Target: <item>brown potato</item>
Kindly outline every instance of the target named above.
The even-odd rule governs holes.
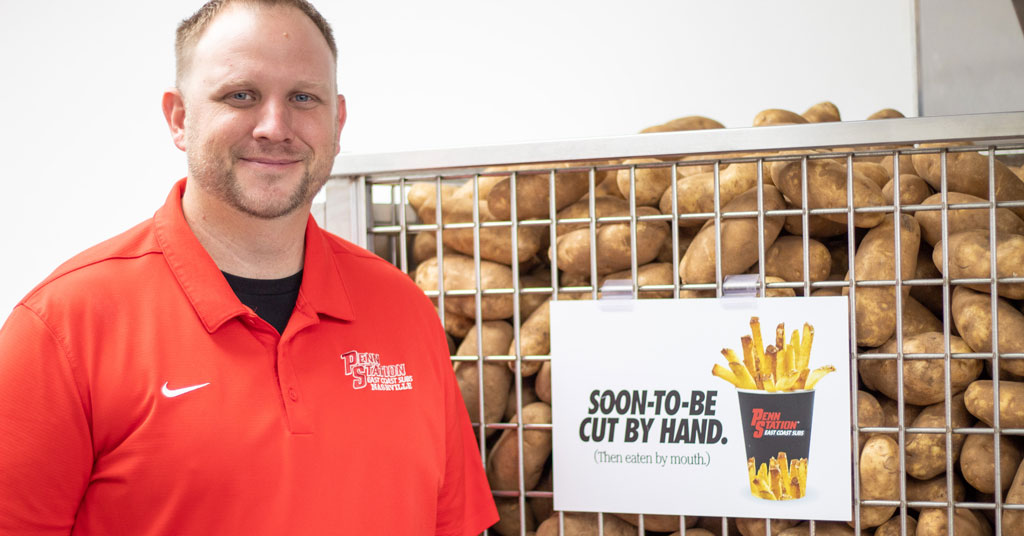
[[[599,224],[596,230],[597,246],[597,274],[603,274],[624,270],[631,266],[631,231],[629,222]],[[591,269],[589,228],[580,228],[560,235],[552,249],[557,255],[557,267],[567,273],[585,275],[590,274]],[[649,263],[656,258],[663,242],[669,235],[668,223],[664,221],[637,221],[636,226],[636,261],[638,265]],[[637,207],[637,216],[658,215],[657,209],[649,207]]]
[[[886,522],[878,527],[874,533],[874,536],[894,536],[913,535],[916,533],[917,522],[916,519],[910,516],[906,516],[906,533],[903,532],[903,523],[898,514]]]
[[[681,516],[667,515],[644,514],[644,531],[667,532],[680,529]],[[639,527],[639,514],[612,513],[612,515],[626,522],[635,527]],[[695,526],[697,519],[695,516],[687,516],[685,525],[687,528]]]
[[[480,258],[508,265],[513,262],[511,227],[481,227],[476,232],[471,228],[447,229],[442,231],[442,238],[445,246],[465,255],[472,256],[477,246],[477,237],[479,241]],[[524,262],[536,255],[544,243],[546,236],[546,229],[538,226],[518,226],[516,237],[516,262]],[[450,209],[447,205],[443,215],[444,224],[473,222],[473,200],[470,193],[470,197],[452,197]],[[478,215],[480,222],[498,221],[487,209],[486,202],[481,200],[479,204]]]
[[[827,122],[836,122],[841,121],[840,113],[836,105],[828,101],[824,101],[816,104],[807,109],[802,115],[807,121],[812,123]]]
[[[775,276],[787,281],[799,282],[804,281],[803,266],[803,239],[798,236],[781,236],[766,250],[764,264],[766,276]],[[832,263],[830,254],[826,246],[819,241],[808,238],[808,257],[811,282],[826,280],[830,272]]]
[[[712,119],[701,116],[684,116],[659,125],[648,127],[640,131],[640,133],[651,133],[696,130],[726,128],[720,123]]]
[[[796,293],[795,289],[787,287],[782,288],[767,288],[764,297],[795,297]],[[784,283],[788,281],[775,276],[765,276],[765,285],[775,283]]]
[[[984,208],[977,209],[947,209],[947,231],[949,235],[968,230],[989,230],[989,210]],[[941,215],[941,210],[919,210],[914,215],[921,227],[924,240],[930,245],[934,245],[942,240]],[[1005,233],[1011,234],[1024,235],[1024,221],[1013,212],[1006,208],[997,208],[996,213],[996,223],[997,235]],[[988,203],[985,199],[968,194],[956,192],[947,192],[947,204],[982,203]],[[937,193],[926,198],[920,203],[926,205],[941,205],[941,193]]]
[[[551,273],[549,267],[545,266],[520,277],[520,291],[530,288],[544,288],[551,287]],[[521,321],[525,321],[537,308],[550,298],[550,293],[545,293],[521,292],[520,301],[520,317]]]
[[[898,412],[897,401],[877,393],[876,398],[883,411],[883,426],[890,428],[897,428],[900,422]],[[918,416],[924,407],[910,404],[904,404],[904,409],[903,422],[909,424]],[[898,440],[898,433],[894,432],[883,434],[895,440]]]
[[[533,387],[533,383],[534,378],[528,377],[523,379],[521,387],[521,396],[522,400],[521,405],[524,407],[529,404],[539,400]],[[508,397],[508,403],[503,418],[503,422],[508,422],[518,413],[519,403],[517,399],[516,385],[513,380]]]
[[[856,534],[853,529],[848,524],[840,522],[816,521],[814,529],[815,536],[855,536]],[[779,536],[810,536],[810,524],[807,520],[793,527],[784,530],[779,533]]]
[[[859,428],[868,427],[880,427],[885,425],[885,417],[881,406],[878,400],[871,394],[862,390],[857,390],[857,424]],[[868,433],[860,432],[858,442],[862,451],[867,440],[878,433]]]
[[[563,516],[564,531],[562,536],[598,536],[601,527],[605,536],[637,536],[637,528],[610,514],[583,513],[565,512]],[[539,525],[535,536],[559,536],[559,520],[557,512]],[[602,516],[603,525],[599,525],[598,515]]]
[[[536,164],[488,169],[496,171],[516,171],[516,189],[517,219],[522,220],[526,219],[547,218],[550,214],[550,170],[555,170],[555,211],[559,210],[577,201],[589,191],[590,170],[558,171],[562,169],[580,166],[572,163],[557,163],[555,164]],[[511,176],[505,176],[490,191],[486,198],[489,211],[498,220],[503,221],[511,219]]]
[[[945,435],[928,433],[906,434],[905,461],[906,474],[924,480],[937,476],[945,470],[947,456]],[[911,428],[942,428],[946,426],[945,415],[945,401],[925,408],[912,423]],[[955,394],[951,400],[950,407],[953,428],[963,428],[973,425],[974,419],[964,406],[964,394]],[[959,456],[964,440],[964,434],[951,434],[952,452],[948,454],[955,464]]]
[[[757,218],[728,218],[721,221],[722,246],[721,251],[722,275],[742,274],[758,260],[757,247],[750,247],[758,242],[758,229]],[[682,283],[709,283],[715,281],[715,244],[717,239],[715,226],[710,221],[696,236],[680,262],[679,271]],[[757,188],[753,188],[733,199],[722,212],[752,211],[757,209]],[[768,248],[775,241],[782,227],[782,218],[777,216],[764,218],[764,247]],[[784,203],[779,192],[774,186],[764,185],[762,197],[764,210],[774,210],[784,208]]]
[[[846,224],[832,221],[817,215],[808,215],[808,236],[815,238],[828,238],[846,234],[848,230]],[[785,216],[784,228],[788,233],[803,236],[803,229],[802,216],[798,215]],[[786,208],[801,208],[798,206],[789,206]]]
[[[715,209],[714,200],[714,172],[707,172],[684,177],[677,181],[676,193],[678,214],[713,213]],[[719,204],[724,207],[737,196],[755,187],[757,183],[756,163],[737,163],[720,170],[719,175]],[[658,205],[662,214],[672,214],[672,191],[669,187],[664,192]],[[699,227],[712,218],[679,218],[679,227]]]
[[[672,242],[672,237],[670,232],[658,253],[657,262],[674,262],[678,263],[682,258],[699,229],[697,228],[680,228],[678,231],[678,240],[677,255],[673,259]]]
[[[550,517],[554,513],[553,504],[553,498],[547,497],[528,497],[527,501],[536,519],[544,520]],[[553,472],[549,469],[545,472],[535,490],[553,492]]]
[[[445,311],[444,318],[444,323],[445,331],[451,336],[458,338],[464,338],[470,330],[475,327],[475,319],[460,315],[456,313]],[[436,305],[434,310],[437,310]]]
[[[900,480],[899,461],[899,448],[896,442],[888,437],[881,435],[868,438],[860,454],[860,498],[866,500],[899,500],[899,484]],[[874,527],[880,525],[889,519],[899,507],[893,506],[861,506],[860,511],[860,527]]]
[[[949,273],[945,275],[952,279],[963,278],[987,278],[991,276],[990,269],[991,262],[989,232],[985,230],[969,230],[950,235],[948,240],[936,244],[933,253],[933,261],[938,269],[942,269],[943,251],[948,247],[948,258]],[[996,233],[996,276],[1000,278],[1024,276],[1024,235]],[[1010,299],[1024,299],[1024,283],[999,283],[998,288],[998,295]],[[991,288],[988,283],[964,285],[979,291],[989,292]]]
[[[911,155],[901,153],[899,159],[899,174],[902,175],[906,174],[919,176],[915,168],[914,168]],[[895,171],[894,164],[894,158],[890,155],[884,157],[880,160],[879,164],[886,168],[892,177]]]
[[[810,209],[833,208],[847,208],[847,170],[846,165],[835,160],[819,160],[807,160],[807,197],[806,206]],[[771,171],[773,182],[792,204],[801,207],[805,206],[802,195],[801,178],[801,160],[772,162]],[[886,204],[880,186],[854,167],[853,176],[854,191],[853,195],[854,207],[882,206]],[[854,215],[854,226],[859,227],[870,228],[878,225],[887,218],[885,214],[879,212],[859,213]],[[837,223],[845,224],[847,220],[847,213],[839,214],[824,214],[820,216]]]
[[[951,152],[946,154],[947,187],[949,191],[965,193],[984,199],[989,199],[989,175],[988,156],[974,152]],[[995,200],[1000,201],[1024,200],[1024,183],[1004,164],[995,159],[994,163],[995,183]],[[914,154],[912,158],[917,173],[928,182],[935,191],[941,191],[940,184],[941,153]],[[1009,208],[1019,217],[1024,218],[1024,207]]]
[[[436,233],[432,231],[425,231],[417,233],[413,239],[413,245],[412,260],[414,266],[426,260],[437,256],[437,246]]]
[[[947,476],[944,472],[934,477],[926,480],[922,480],[911,477],[906,478],[907,502],[948,502],[948,487]],[[965,500],[966,494],[966,486],[960,475],[954,472],[952,484],[953,494],[953,500],[957,502]],[[911,509],[918,510],[917,506]]]
[[[755,518],[735,518],[738,532],[743,536],[766,536],[766,520]],[[799,521],[795,520],[771,519],[769,533],[772,536],[777,536],[782,531],[796,525]]]
[[[406,195],[406,201],[411,205],[424,223],[436,223],[437,189],[435,182],[416,182],[409,189]],[[449,206],[450,201],[460,187],[450,182],[441,182],[441,196],[442,208]]]
[[[963,286],[958,286],[953,290],[952,301],[952,316],[958,331],[968,346],[975,352],[992,352],[992,328],[991,295],[975,291]],[[1024,339],[1021,335],[1024,331],[1024,315],[1004,299],[997,297],[998,341],[999,353],[1024,353]],[[1024,359],[1000,358],[1000,369],[1019,375],[1024,375]]]
[[[634,180],[633,193],[637,206],[657,206],[664,192],[668,191],[673,177],[673,169],[671,165],[663,164],[656,167],[639,167],[618,170],[616,182],[623,198],[628,200],[630,195],[630,186],[631,172]],[[661,161],[653,158],[624,159],[623,164],[629,166],[644,164],[661,163]]]
[[[1014,475],[1024,456],[1019,444],[1010,437],[1000,435],[997,439],[993,435],[983,434],[971,434],[965,439],[960,459],[960,467],[965,481],[980,492],[987,493],[995,493],[996,485],[996,479],[994,449],[995,441],[998,440],[1000,449],[1000,464],[999,487],[1000,491],[1006,491],[1011,484]],[[988,427],[983,423],[979,423],[974,427]]]
[[[502,422],[512,381],[512,374],[504,363],[492,361],[484,363],[482,374],[483,378],[484,408],[485,424]],[[457,356],[485,356],[503,355],[513,337],[513,327],[507,321],[488,321],[482,323],[482,353],[478,353],[478,338],[476,329],[470,329],[456,352]],[[479,362],[460,361],[455,364],[456,378],[471,421],[475,423],[480,422],[480,377]],[[496,429],[487,429],[487,435],[491,435]]]
[[[1001,428],[1024,428],[1024,382],[1001,380],[999,384],[999,404],[1000,424]],[[993,380],[978,380],[971,383],[965,394],[965,403],[968,410],[973,415],[991,427],[994,423],[994,407]]]
[[[883,188],[887,184],[893,179],[891,168],[887,168],[879,163],[867,161],[853,161],[853,167],[855,172],[859,172],[865,177],[869,179],[876,184],[879,188]]]
[[[700,517],[697,523],[697,526],[712,533],[716,536],[723,536],[723,534],[735,535],[738,531],[735,518],[709,517]],[[723,531],[723,518],[726,523],[725,531]]]
[[[753,127],[786,124],[804,124],[810,122],[801,115],[790,111],[781,109],[767,109],[758,113],[753,120]]]
[[[673,285],[672,268],[672,263],[658,262],[643,265],[638,267],[637,278],[638,287],[653,285]],[[638,299],[657,298],[671,298],[674,293],[670,290],[643,290],[638,292]],[[632,270],[626,270],[602,276],[599,280],[599,285],[603,287],[604,283],[608,280],[632,280]]]
[[[522,534],[520,526],[520,513],[519,498],[495,497],[495,502],[499,515],[499,521],[494,525],[490,527],[490,530],[502,536],[518,536]],[[528,506],[524,511],[525,523],[525,531],[532,531],[536,529],[537,523],[534,514]]]
[[[918,301],[911,296],[909,296],[903,300],[903,311],[902,332],[904,337],[906,337],[928,332],[941,332],[943,329],[942,321]]]
[[[905,117],[902,113],[897,110],[889,108],[885,108],[874,113],[867,117],[868,120],[887,119],[894,118],[901,118]]]
[[[896,330],[896,291],[894,287],[865,287],[857,286],[855,297],[857,344],[863,346],[878,346],[890,338]],[[891,218],[886,218],[884,222],[869,231],[858,247],[854,261],[856,281],[895,279],[895,227]],[[908,215],[901,215],[900,243],[901,273],[903,279],[909,279],[915,274],[920,235],[920,230],[915,220]],[[903,297],[909,296],[909,287],[902,287]],[[844,288],[844,295],[849,295],[849,288]]]
[[[938,317],[943,317],[944,300],[941,281],[936,285],[916,285],[910,288],[910,296],[916,299]],[[920,244],[914,279],[942,279],[942,275],[932,261],[932,249],[926,244]]]
[[[950,534],[954,534],[958,536],[986,536],[991,534],[991,529],[969,510],[957,507],[954,511],[953,529],[951,533],[948,524],[948,515],[946,509],[933,509],[922,509],[919,516],[916,532],[916,536],[944,536]]]
[[[906,174],[901,174],[899,182],[900,192],[900,202],[901,206],[922,204],[927,198],[933,194],[931,187],[922,179],[916,175]],[[894,198],[895,180],[889,180],[882,188],[882,192],[885,199],[888,204],[895,204]],[[907,211],[912,212],[916,213],[916,211]]]
[[[535,391],[539,400],[541,400],[550,404],[551,402],[551,366],[550,361],[544,361],[536,375],[535,384]]]
[[[453,254],[443,256],[444,284],[444,291],[475,289],[477,284],[473,259],[462,255]],[[509,267],[498,263],[482,260],[480,266],[482,289],[512,289],[512,273]],[[482,320],[495,320],[511,318],[513,314],[513,296],[509,294],[481,296]],[[416,270],[415,279],[417,285],[424,291],[438,290],[439,266],[437,257],[421,263]],[[472,318],[476,317],[475,296],[444,296],[444,305],[446,312],[453,312],[462,316]]]
[[[906,403],[918,405],[928,405],[940,402],[944,399],[945,365],[943,359],[919,358],[911,358],[905,357],[903,363],[903,395]],[[898,394],[897,375],[897,361],[893,359],[873,359],[859,361],[859,371],[866,384],[895,400]],[[957,359],[950,360],[950,390],[955,394],[964,391],[981,373],[983,367],[980,359]],[[927,332],[903,338],[903,352],[907,354],[914,353],[943,353],[945,350],[942,332]],[[953,354],[971,352],[970,348],[958,337],[950,336],[950,349]],[[871,353],[895,353],[897,348],[896,341],[892,340]]]
[[[528,319],[520,325],[520,346],[521,356],[547,356],[550,352],[550,299],[548,299],[532,313]],[[526,377],[534,375],[542,366],[542,361],[526,360],[521,360],[521,376]],[[508,355],[515,355],[515,342],[513,339],[508,346]],[[508,369],[515,371],[516,362],[508,362]]]
[[[487,465],[487,474],[492,490],[517,490],[519,486],[519,459],[517,429],[505,429],[489,454]],[[551,429],[525,429],[523,433],[523,465],[525,490],[533,490],[538,483],[545,464],[551,453]],[[535,402],[523,407],[522,414],[512,419],[512,423],[518,423],[521,416],[523,424],[551,424],[551,407],[545,402]]]
[[[716,536],[715,533],[703,528],[697,528],[693,529],[687,529],[686,536]],[[677,531],[670,534],[670,536],[682,536],[682,531]]]
[[[1019,536],[1024,535],[1024,510],[1004,510],[1002,514],[1002,524],[1001,528],[1003,536]],[[1018,467],[1012,483],[1006,495],[1004,504],[1024,504],[1024,461]]]

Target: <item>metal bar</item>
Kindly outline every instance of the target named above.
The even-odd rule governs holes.
[[[1023,137],[1024,112],[910,118],[839,122],[659,133],[597,138],[585,138],[538,142],[390,152],[341,154],[336,158],[333,173],[337,175],[364,175],[462,167],[480,167],[497,165],[669,155],[864,146],[884,144],[909,144],[967,139],[980,140],[1007,140]]]

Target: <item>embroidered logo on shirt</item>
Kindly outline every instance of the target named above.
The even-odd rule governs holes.
[[[182,395],[209,385],[209,382],[176,389],[170,389],[168,386],[169,382],[165,382],[161,389],[161,393],[168,398],[173,398]]]
[[[353,389],[362,389],[368,386],[374,391],[399,391],[412,389],[413,376],[407,373],[404,363],[389,365],[381,365],[379,354],[367,352],[353,351],[343,353],[340,357],[344,364],[344,371],[346,375],[353,377]]]

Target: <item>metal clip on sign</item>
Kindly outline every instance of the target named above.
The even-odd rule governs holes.
[[[601,310],[610,312],[615,311],[627,312],[633,310],[634,305],[632,281],[628,279],[610,279],[605,281],[600,290],[599,306]]]
[[[755,300],[759,295],[761,286],[760,283],[760,278],[758,274],[740,274],[738,275],[727,275],[724,279],[722,289],[723,304],[727,307],[732,308],[749,308],[755,306]]]

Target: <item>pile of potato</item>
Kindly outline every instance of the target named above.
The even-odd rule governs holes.
[[[803,217],[799,214],[763,216],[760,237],[757,217],[721,218],[721,275],[764,272],[768,296],[804,296],[807,282],[849,281],[851,269],[857,281],[990,277],[989,208],[947,209],[947,229],[942,228],[940,205],[940,152],[853,157],[851,171],[844,147],[833,150],[780,153],[729,154],[487,168],[474,180],[427,181],[413,183],[406,198],[423,224],[444,223],[444,230],[415,233],[411,248],[415,282],[425,291],[465,291],[436,297],[456,356],[455,371],[470,417],[485,436],[487,478],[496,495],[501,521],[491,530],[499,534],[558,534],[558,516],[549,497],[551,488],[551,410],[549,305],[554,271],[560,299],[592,299],[591,284],[635,277],[639,286],[662,286],[639,291],[639,298],[673,298],[673,262],[679,272],[680,298],[715,297],[716,270],[715,179],[713,160],[719,159],[718,202],[722,212],[837,209]],[[900,372],[894,355],[899,330],[905,354],[944,354],[947,338],[951,353],[992,352],[992,285],[987,283],[950,285],[946,305],[942,285],[815,286],[810,295],[854,295],[856,343],[862,356],[856,364],[861,384],[855,399],[859,429],[858,442],[861,500],[900,500],[900,481],[906,479],[907,501],[947,501],[950,488],[956,501],[991,503],[999,492],[1004,504],[1024,504],[1024,437],[1013,434],[994,434],[994,380],[999,379],[999,427],[1024,429],[1024,360],[1001,357],[996,371],[990,358],[905,358]],[[988,203],[989,156],[971,151],[946,153],[947,203]],[[1024,206],[995,209],[997,277],[1024,276]],[[999,353],[1024,353],[1024,283],[999,283],[997,300]],[[722,534],[721,518],[643,516],[647,534],[678,534],[684,524],[688,534]],[[825,101],[800,114],[770,109],[757,114],[753,126],[841,120],[837,107]],[[993,169],[996,201],[1024,201],[1024,171],[995,157]],[[860,526],[865,534],[901,534],[898,506],[860,506]],[[909,507],[905,521],[908,534],[947,534],[947,509]],[[954,509],[955,534],[993,534],[993,509]],[[724,127],[713,120],[695,116],[644,129],[644,133]],[[604,514],[604,534],[637,534],[637,514]],[[597,534],[597,514],[564,514],[567,535]],[[951,433],[948,453],[946,433],[905,433],[901,443],[898,428],[944,428],[948,402],[952,429],[979,428],[979,434]],[[729,533],[765,535],[765,519],[728,519]],[[1024,509],[1002,512],[1002,535],[1024,535]],[[772,520],[770,534],[808,534],[808,522]],[[817,534],[853,534],[852,523],[816,523]],[[901,211],[858,210],[848,223],[848,198],[856,208],[892,207],[896,190]],[[523,476],[520,485],[518,426],[522,422]],[[882,110],[868,119],[903,117],[895,110]],[[1001,474],[995,474],[994,447],[998,443]],[[807,237],[807,274],[803,264],[804,233]],[[516,219],[516,245],[512,245],[512,214]],[[762,162],[759,184],[757,157],[777,157]],[[513,318],[518,313],[520,332],[516,340]],[[590,198],[590,174],[594,173],[594,199]],[[896,399],[903,393],[902,422]],[[763,266],[759,266],[759,244],[764,245]],[[521,513],[518,494],[528,496]],[[847,196],[848,176],[852,176],[853,192]],[[478,285],[474,254],[480,257]],[[591,229],[591,205],[598,220]],[[892,151],[913,147],[880,147]]]

